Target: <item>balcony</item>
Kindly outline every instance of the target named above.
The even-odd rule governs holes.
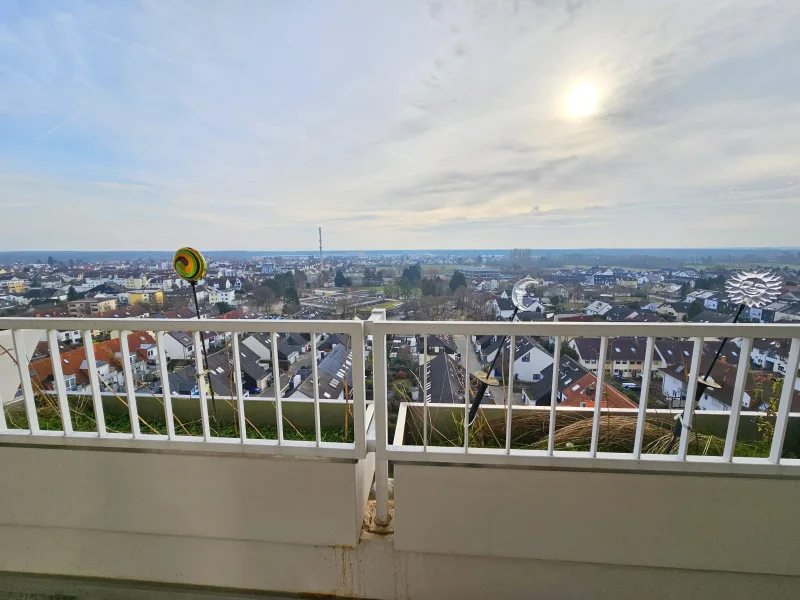
[[[0,393],[6,409],[0,412],[0,589],[8,593],[65,594],[98,599],[112,589],[119,595],[251,597],[250,591],[374,598],[792,598],[800,594],[800,569],[793,553],[800,530],[794,515],[800,496],[800,414],[791,413],[796,383],[783,381],[768,412],[746,410],[749,361],[741,359],[732,382],[730,411],[697,410],[693,401],[681,409],[648,406],[654,386],[642,384],[637,408],[610,408],[602,368],[584,406],[562,407],[559,378],[569,340],[578,337],[600,338],[600,365],[616,337],[639,336],[647,342],[641,382],[649,382],[656,369],[658,338],[688,339],[686,397],[695,397],[705,347],[724,337],[740,339],[741,356],[749,357],[753,338],[791,339],[786,373],[797,374],[800,357],[800,325],[694,325],[610,323],[395,322],[376,309],[370,322],[340,321],[105,319],[0,319]],[[267,333],[275,349],[279,333],[309,333],[313,349],[322,334],[339,333],[352,339],[352,386],[341,400],[321,398],[319,384],[312,399],[249,397],[243,391],[239,346],[249,332]],[[233,377],[230,394],[210,396],[200,352],[196,353],[197,395],[171,394],[163,339],[168,331],[187,331],[197,345],[208,328],[229,334]],[[514,365],[518,339],[527,336],[554,339],[551,397],[544,407],[516,403]],[[470,429],[464,425],[474,387],[464,388],[479,366],[473,336],[510,335],[508,366]],[[391,336],[410,339],[423,357],[415,402],[397,397],[397,376],[390,360]],[[161,391],[136,386],[125,328],[153,333]],[[123,392],[108,392],[94,365],[92,331],[118,331]],[[86,349],[88,388],[80,393],[66,389],[57,333],[79,329]],[[33,344],[46,337],[54,371],[52,389],[36,389],[27,368]],[[450,403],[433,402],[425,356],[451,364]],[[459,352],[426,353],[433,336],[453,338]],[[684,430],[666,449],[653,441],[672,431],[677,416]],[[42,402],[51,402],[59,417],[56,424],[38,420]],[[338,428],[347,439],[329,439],[325,433]],[[322,375],[312,359],[312,377],[318,384]],[[277,351],[271,367],[279,372]]]

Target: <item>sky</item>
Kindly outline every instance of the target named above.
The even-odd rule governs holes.
[[[800,3],[788,0],[590,1],[294,1],[5,1],[0,4],[0,250],[101,250],[170,249],[189,244],[201,249],[303,250],[317,247],[317,227],[321,225],[326,249],[800,246]]]

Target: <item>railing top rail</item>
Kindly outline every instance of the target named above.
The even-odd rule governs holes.
[[[93,318],[71,317],[60,318],[40,317],[0,317],[0,329],[64,330],[141,331],[209,331],[249,333],[253,332],[306,333],[343,333],[356,336],[363,334],[363,326],[361,321],[349,320],[311,320],[247,319],[207,319],[111,318]]]
[[[575,337],[616,337],[625,336],[648,337],[692,337],[715,338],[720,337],[777,338],[789,338],[800,337],[800,323],[792,324],[734,324],[730,323],[714,324],[682,323],[631,323],[609,322],[592,323],[580,322],[522,322],[490,321],[378,321],[364,324],[368,334],[411,334],[416,333],[490,335],[521,335]]]

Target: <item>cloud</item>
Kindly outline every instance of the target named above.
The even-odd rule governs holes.
[[[634,0],[557,3],[409,2],[349,7],[337,0],[305,10],[290,4],[208,2],[124,3],[102,8],[91,2],[49,3],[5,11],[0,30],[0,203],[6,226],[0,249],[72,249],[169,248],[191,243],[204,248],[313,249],[320,224],[331,249],[403,247],[626,247],[740,245],[796,245],[800,208],[796,171],[800,118],[800,39],[800,5],[779,0],[758,3],[698,2],[644,3]],[[575,119],[564,113],[564,99],[571,87],[586,80],[598,87],[601,108],[594,118]]]

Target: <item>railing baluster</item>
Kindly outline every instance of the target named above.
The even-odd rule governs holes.
[[[427,451],[428,445],[428,409],[428,375],[427,371],[428,365],[428,359],[427,355],[428,347],[428,337],[425,333],[423,340],[423,384],[422,388],[423,400],[423,441],[424,451]]]
[[[7,429],[7,423],[5,415],[5,403],[2,394],[0,394],[0,432],[5,432]]]
[[[598,358],[598,368],[596,380],[595,404],[594,409],[592,435],[590,453],[592,457],[596,456],[599,442],[600,428],[600,421],[602,406],[602,401],[604,389],[605,367],[608,343],[608,338],[604,336],[601,340]]]
[[[54,384],[56,389],[64,434],[69,435],[73,433],[71,417],[61,361],[57,334],[57,330],[48,330],[47,335],[53,372]]]
[[[633,455],[637,459],[641,457],[644,432],[646,421],[646,415],[651,377],[654,352],[655,337],[648,337],[646,344],[644,367],[642,374],[642,387],[639,402],[639,406],[634,446]]]
[[[732,461],[738,434],[738,427],[749,369],[749,365],[753,342],[752,338],[743,338],[740,353],[733,394],[731,401],[731,411],[725,440],[725,444],[723,454],[723,459],[728,462]]]
[[[207,404],[206,383],[206,375],[203,363],[203,355],[202,351],[204,342],[200,331],[195,331],[193,336],[194,342],[195,366],[197,378],[198,393],[200,405],[201,423],[204,441],[209,441],[211,437],[208,406]],[[208,384],[212,385],[211,380],[210,371],[208,374]]]
[[[140,438],[141,434],[136,397],[135,393],[128,339],[129,331],[118,331],[125,386],[131,424],[131,430],[134,438]]]
[[[794,386],[800,362],[800,338],[794,338],[791,343],[781,395],[780,401],[776,418],[775,426],[769,459],[770,463],[779,464],[781,459],[789,414],[795,389]]]
[[[314,390],[314,412],[315,434],[316,446],[319,447],[321,443],[320,403],[319,394],[319,382],[317,356],[317,334],[312,332],[312,338],[311,343],[313,355],[311,360],[312,364],[312,378]]]
[[[366,429],[365,422],[366,410],[365,377],[365,348],[363,324],[359,335],[351,336],[351,376],[352,386],[349,386],[352,394],[353,426],[353,441],[355,453],[358,458],[366,457]],[[343,366],[345,381],[347,377],[347,353],[345,353],[345,362]]]
[[[510,339],[508,379],[508,384],[506,408],[506,438],[505,445],[506,453],[510,455],[511,445],[511,434],[513,419],[512,420],[513,404],[513,393],[514,371],[516,336],[511,334]],[[502,362],[501,367],[502,370]]]
[[[94,409],[97,431],[99,436],[106,435],[106,428],[104,416],[104,409],[102,401],[101,390],[96,365],[96,359],[93,345],[92,332],[89,330],[83,330],[82,334],[85,356],[87,364],[87,370],[89,377]]]
[[[386,333],[373,333],[373,391],[376,425],[375,429],[376,443],[376,469],[375,473],[376,497],[376,522],[381,525],[389,524],[388,469],[388,460],[383,456],[387,449],[388,427],[388,418],[387,407],[388,403],[387,376]],[[373,313],[371,320],[385,320],[385,312],[377,315]]]
[[[236,396],[237,414],[240,437],[240,441],[244,444],[247,440],[246,423],[242,378],[240,361],[239,340],[239,334],[234,332],[231,337],[231,347],[234,359],[232,367],[234,370],[234,378],[236,389]]]
[[[29,363],[26,351],[22,330],[14,329],[12,334],[20,379],[27,416],[28,428],[31,434],[38,434],[40,429],[34,396],[29,369]]]
[[[270,335],[271,345],[275,398],[276,424],[278,440],[279,445],[284,443],[283,429],[281,395],[281,389],[279,366],[277,333],[272,331]]]
[[[159,370],[161,381],[162,395],[164,407],[168,438],[171,440],[176,437],[175,426],[171,398],[171,391],[164,344],[164,331],[156,331],[157,353],[157,357]]]
[[[464,409],[464,413],[463,434],[464,438],[463,443],[464,452],[467,453],[469,445],[469,420],[470,398],[470,374],[469,367],[471,350],[469,349],[470,337],[469,335],[465,335],[465,343],[467,350],[464,364],[465,370]]]
[[[683,415],[681,419],[682,425],[678,453],[678,460],[686,460],[690,435],[692,430],[692,422],[695,405],[694,401],[698,383],[701,358],[703,351],[703,338],[694,338],[694,344],[686,397],[686,401]]]
[[[554,451],[554,439],[557,414],[557,408],[559,392],[560,370],[560,360],[562,337],[556,335],[554,346],[554,355],[550,410],[548,434],[548,455],[553,457]]]

